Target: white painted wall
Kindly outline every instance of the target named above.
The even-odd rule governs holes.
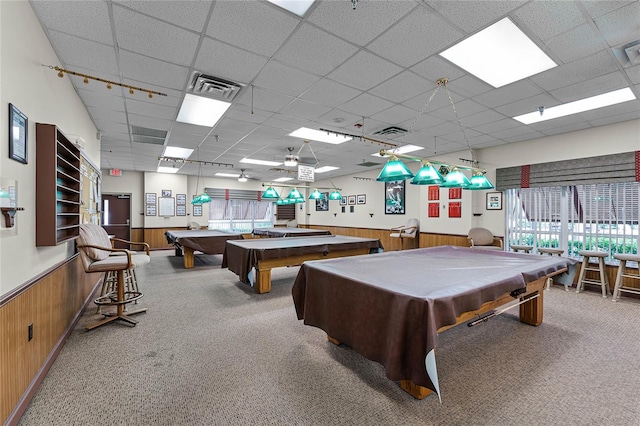
[[[100,144],[96,137],[96,129],[67,77],[59,79],[57,73],[42,65],[59,65],[59,62],[31,8],[28,1],[0,1],[0,178],[18,181],[18,205],[26,210],[17,213],[15,219],[15,230],[7,231],[3,224],[0,228],[0,295],[8,292],[66,258],[74,252],[74,242],[64,243],[55,247],[35,248],[35,205],[37,194],[35,183],[36,122],[56,124],[65,134],[73,134],[83,137],[87,143],[85,152],[95,165],[100,165]],[[9,103],[13,104],[28,117],[28,165],[8,159],[8,137],[7,120]]]

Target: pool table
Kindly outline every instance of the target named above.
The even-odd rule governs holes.
[[[184,258],[184,266],[186,269],[193,268],[195,260],[194,255],[195,250],[207,254],[223,254],[226,241],[231,240],[238,240],[243,238],[242,234],[228,231],[214,230],[172,230],[164,232],[168,242],[176,247],[176,255],[182,254]]]
[[[265,293],[271,291],[271,269],[275,267],[295,266],[310,260],[327,259],[339,257],[362,255],[380,252],[383,248],[379,239],[365,238],[335,235],[323,236],[294,237],[286,238],[268,238],[237,241],[227,241],[223,257],[222,266],[237,274],[241,282],[251,284],[257,293]]]
[[[521,321],[533,325],[541,325],[543,310],[543,289],[547,278],[554,275],[554,280],[574,280],[576,259],[507,252],[477,250],[461,247],[443,246],[411,250],[387,252],[374,256],[363,256],[304,263],[298,273],[292,291],[297,317],[307,325],[318,327],[326,332],[330,341],[336,344],[343,343],[367,358],[383,365],[388,378],[400,382],[402,388],[420,400],[434,390],[440,397],[435,360],[435,351],[438,333],[459,324],[478,318],[510,302],[522,302],[519,306]]]

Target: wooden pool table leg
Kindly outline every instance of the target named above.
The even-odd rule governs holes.
[[[186,270],[194,267],[194,250],[191,248],[187,247],[183,247],[184,266]]]
[[[543,296],[544,292],[540,290],[530,295],[536,295],[537,293],[538,297],[532,299],[520,305],[520,321],[524,323],[536,326],[540,325],[543,321]],[[522,300],[526,300],[528,298],[523,296]]]
[[[261,269],[259,264],[258,266],[254,286],[255,291],[259,294],[270,292],[271,288],[271,268]]]

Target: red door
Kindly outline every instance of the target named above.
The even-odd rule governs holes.
[[[129,194],[103,194],[102,197],[103,210],[102,225],[108,234],[124,240],[130,240],[131,233],[130,228],[131,224],[130,219],[131,206]],[[115,248],[130,248],[125,243],[116,243]]]

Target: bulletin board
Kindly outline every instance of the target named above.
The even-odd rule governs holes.
[[[81,201],[80,206],[80,222],[85,223],[100,224],[101,216],[101,172],[81,151],[80,162],[80,175],[81,179],[80,184]]]

